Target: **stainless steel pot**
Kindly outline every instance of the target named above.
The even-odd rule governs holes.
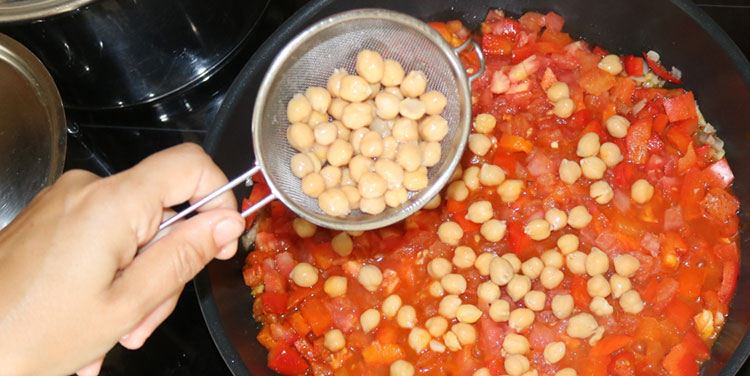
[[[80,110],[115,108],[151,102],[205,79],[218,69],[248,37],[266,6],[268,0],[144,0],[0,0],[0,30],[22,43],[36,54],[51,73],[59,89],[66,107]]]

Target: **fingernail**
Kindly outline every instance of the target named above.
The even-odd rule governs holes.
[[[244,229],[244,223],[236,219],[225,219],[216,225],[213,233],[215,244],[220,248],[224,247],[226,244],[231,242],[237,239],[242,233]]]

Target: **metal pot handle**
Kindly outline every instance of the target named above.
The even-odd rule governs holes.
[[[463,51],[470,47],[472,47],[477,54],[479,59],[480,66],[478,71],[468,76],[469,84],[482,75],[485,71],[485,59],[480,45],[477,41],[472,38],[470,38],[459,46],[452,49],[457,56]]]

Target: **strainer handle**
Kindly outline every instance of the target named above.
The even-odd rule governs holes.
[[[479,61],[480,66],[478,71],[468,77],[470,83],[481,76],[485,71],[485,59],[480,45],[474,38],[470,38],[459,46],[452,49],[456,55],[470,47],[474,49],[477,54]]]
[[[260,171],[260,166],[257,165],[242,174],[223,186],[214,191],[202,199],[183,210],[176,215],[161,223],[158,230],[162,230],[171,225],[178,220],[183,218],[205,204],[227,191],[246,181],[250,177]],[[270,194],[241,213],[242,217],[246,217],[264,206],[275,199],[274,194]]]

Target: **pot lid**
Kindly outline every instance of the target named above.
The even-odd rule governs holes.
[[[21,21],[36,20],[45,18],[77,9],[86,5],[95,0],[0,0],[0,23]]]
[[[2,153],[0,160],[0,229],[4,228],[32,199],[38,192],[55,181],[62,171],[66,147],[66,140],[65,120],[61,98],[50,75],[39,60],[27,49],[19,43],[7,36],[0,34],[0,149]]]

